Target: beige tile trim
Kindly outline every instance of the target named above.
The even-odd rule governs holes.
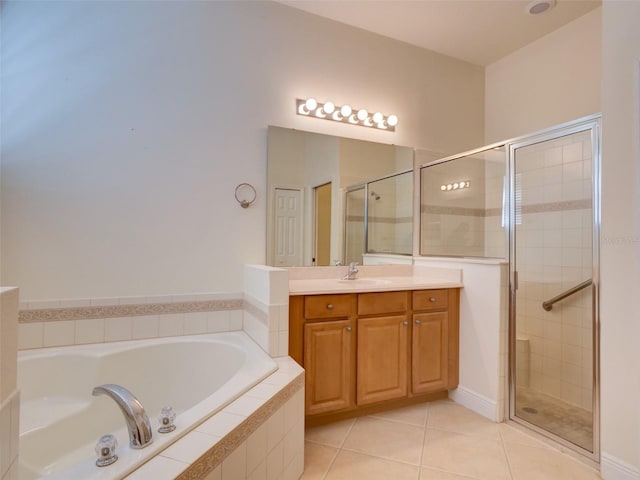
[[[580,199],[582,200],[563,201],[529,205],[522,205],[522,213],[539,213],[557,211],[588,209],[592,208],[592,199]]]
[[[490,208],[486,209],[431,205],[423,205],[421,208],[421,213],[455,215],[477,217],[485,217],[498,216],[502,215],[502,208]],[[552,212],[574,210],[588,209],[592,208],[592,203],[591,199],[575,200],[543,203],[530,205],[522,205],[522,214]]]
[[[105,306],[60,308],[23,310],[19,311],[19,323],[27,323],[93,319],[98,319],[152,315],[187,313],[229,310],[241,310],[244,303],[242,299],[233,299],[229,300],[219,300],[184,302],[140,304]]]
[[[269,317],[269,313],[263,309],[268,307],[266,307],[256,300],[249,298],[245,298],[243,306],[245,311],[253,316],[265,325],[268,325]]]
[[[300,373],[296,378],[216,444],[193,463],[182,473],[175,480],[202,480],[222,462],[229,455],[235,450],[255,431],[296,393],[304,387],[304,373]]]
[[[405,223],[410,223],[413,221],[413,217],[371,217],[369,222],[376,223],[388,223],[392,224]],[[364,222],[364,216],[350,215],[346,219],[347,221],[360,222]]]

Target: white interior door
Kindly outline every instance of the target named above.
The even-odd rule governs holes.
[[[303,264],[302,259],[302,190],[275,188],[275,221],[274,266],[299,266]]]

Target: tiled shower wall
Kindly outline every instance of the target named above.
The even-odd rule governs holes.
[[[589,288],[558,303],[548,312],[541,307],[543,302],[592,277],[592,226],[591,143],[589,131],[516,150],[516,172],[521,183],[521,202],[516,223],[516,262],[519,279],[516,309],[517,336],[525,341],[518,344],[523,351],[528,338],[529,358],[528,383],[522,374],[518,383],[588,410],[592,409],[592,351],[592,296]]]

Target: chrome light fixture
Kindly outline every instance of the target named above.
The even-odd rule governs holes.
[[[296,99],[296,111],[298,115],[320,118],[339,122],[391,131],[395,131],[395,127],[398,122],[398,117],[392,114],[386,116],[379,112],[370,113],[365,109],[357,109],[353,108],[349,105],[338,106],[331,102],[320,103],[314,98]]]

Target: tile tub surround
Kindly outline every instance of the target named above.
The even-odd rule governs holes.
[[[18,390],[14,390],[13,394],[7,397],[4,401],[0,403],[0,480],[17,480],[18,464],[19,423],[20,409],[20,395]]]
[[[17,346],[18,324],[18,288],[4,287],[0,289],[0,480],[17,480],[17,468],[19,428],[19,414],[20,410],[19,393],[17,389]]]
[[[20,302],[18,333],[18,349],[28,349],[68,345],[130,340],[150,338],[200,334],[239,330],[243,328],[243,311],[245,304],[242,293],[210,293],[206,294],[173,295],[148,297],[123,297],[65,300]]]
[[[262,265],[245,265],[244,274],[244,331],[268,353],[273,357],[288,355],[288,338],[289,278],[287,269]]]
[[[297,480],[302,475],[304,454],[304,371],[289,357],[276,358],[279,369],[273,374],[138,469],[126,477],[127,480],[203,480],[239,480],[265,478],[277,480]]]

